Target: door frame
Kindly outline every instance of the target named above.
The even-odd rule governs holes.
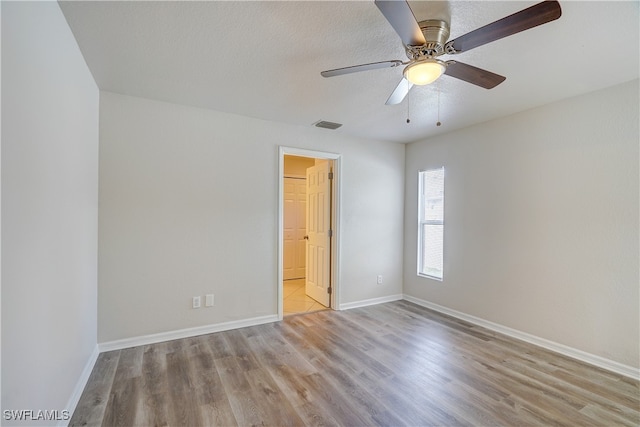
[[[282,146],[278,146],[278,209],[277,262],[277,304],[279,321],[283,319],[283,239],[284,225],[283,221],[284,213],[284,155],[333,160],[333,174],[332,209],[331,213],[332,223],[331,255],[330,259],[331,267],[330,277],[332,290],[331,297],[331,307],[334,311],[340,308],[340,257],[341,237],[340,228],[341,190],[341,154]]]

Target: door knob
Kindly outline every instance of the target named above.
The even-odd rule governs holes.
[[[306,234],[303,238],[306,240],[309,240],[309,236],[307,235]]]

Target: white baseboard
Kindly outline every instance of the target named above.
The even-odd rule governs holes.
[[[203,326],[165,332],[160,333],[128,338],[100,343],[98,344],[100,353],[110,351],[150,344],[202,335],[234,329],[274,322],[279,320],[277,315],[264,316]]]
[[[375,298],[364,300],[349,303],[339,304],[339,310],[345,310],[362,307],[384,303],[401,300],[405,297],[401,294],[392,295],[388,296]]]
[[[640,369],[629,366],[558,343],[523,332],[467,314],[421,299],[405,294],[404,297],[405,300],[430,309],[474,324],[488,329],[538,346],[604,369],[636,380],[640,380]]]
[[[70,417],[73,414],[84,390],[94,367],[100,352],[97,344],[96,345],[87,362],[75,386],[71,396],[68,401],[66,408],[69,412]],[[69,420],[62,420],[56,425],[61,426],[67,426]]]

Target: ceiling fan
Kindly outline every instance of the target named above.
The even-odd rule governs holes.
[[[329,70],[320,72],[323,77],[330,77],[374,69],[405,66],[402,79],[386,102],[386,105],[400,104],[414,84],[423,85],[431,83],[444,74],[490,90],[503,82],[506,77],[454,60],[443,61],[437,58],[444,54],[453,55],[465,52],[477,47],[558,19],[561,15],[561,9],[558,1],[544,1],[463,35],[449,42],[449,23],[443,20],[428,20],[417,22],[409,5],[406,0],[374,0],[375,4],[400,37],[405,48],[408,61],[394,60],[371,63]]]

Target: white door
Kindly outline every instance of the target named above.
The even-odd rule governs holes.
[[[283,238],[283,280],[300,279],[305,278],[306,252],[306,241],[304,237],[306,233],[306,180],[303,178],[298,178],[284,177],[284,183]]]
[[[331,183],[329,176],[331,166],[329,161],[325,161],[315,166],[307,169],[306,191],[307,203],[307,239],[306,286],[306,294],[323,305],[330,307],[330,295],[329,291],[330,281],[330,233],[331,193]]]

